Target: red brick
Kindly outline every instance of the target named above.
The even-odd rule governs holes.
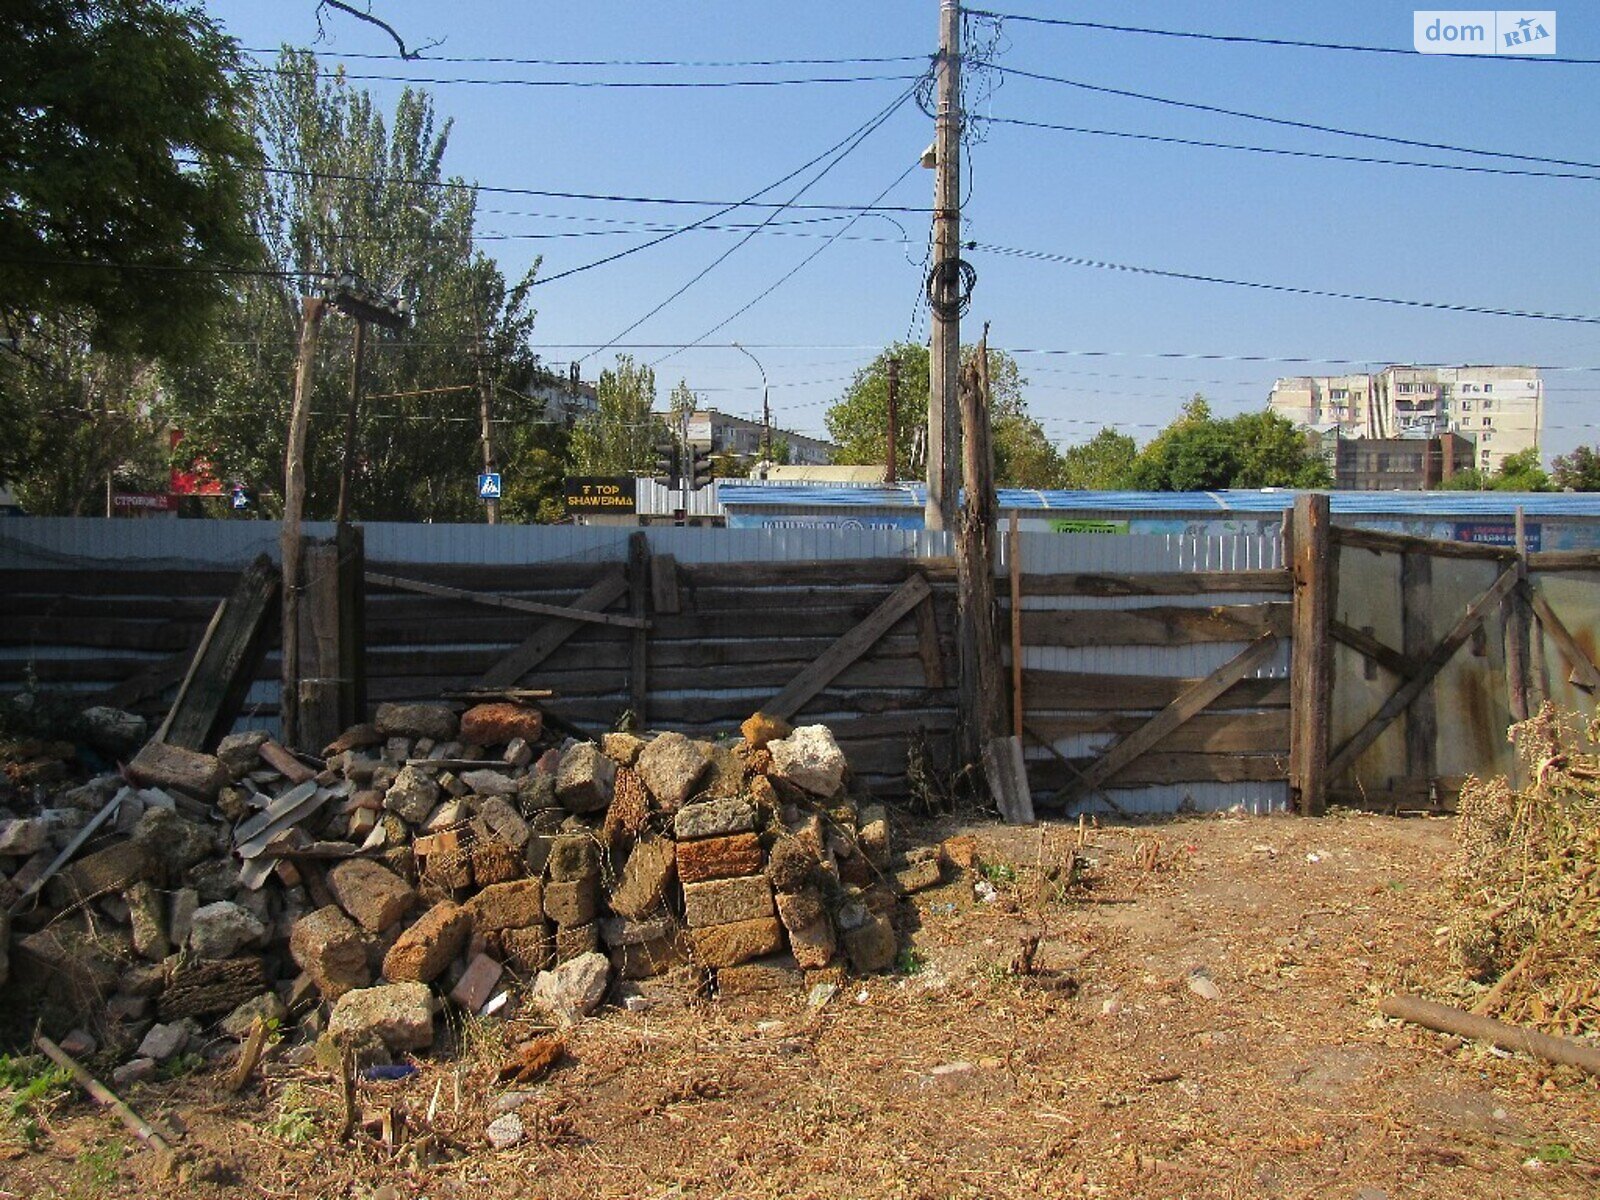
[[[729,967],[782,950],[784,943],[782,927],[775,916],[690,930],[688,935],[693,957],[699,965],[711,967]]]
[[[383,963],[383,975],[392,981],[409,981],[430,982],[443,972],[464,946],[471,931],[471,918],[467,911],[448,899],[437,904],[401,935],[385,956]]]
[[[764,860],[759,838],[753,832],[682,842],[677,845],[678,874],[683,883],[694,883],[706,880],[755,875],[761,871]]]

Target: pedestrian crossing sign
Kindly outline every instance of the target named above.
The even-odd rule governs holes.
[[[494,473],[482,473],[478,475],[478,497],[483,500],[499,500],[502,495],[501,473]]]

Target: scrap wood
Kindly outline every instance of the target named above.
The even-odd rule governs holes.
[[[1523,1052],[1550,1062],[1571,1066],[1600,1077],[1600,1048],[1585,1045],[1569,1039],[1550,1035],[1405,994],[1396,994],[1381,1001],[1378,1008],[1385,1015],[1440,1032],[1490,1043],[1503,1049]]]
[[[260,1062],[266,1047],[270,1031],[269,1022],[258,1016],[253,1022],[247,1039],[242,1047],[239,1058],[229,1078],[228,1091],[235,1092],[241,1090]]]
[[[119,808],[128,789],[120,789],[73,838],[37,878],[32,881],[10,906],[10,911],[15,912],[26,902],[38,893],[77,853],[89,839]]]
[[[511,1059],[499,1070],[498,1079],[502,1082],[513,1081],[521,1087],[537,1082],[559,1061],[565,1049],[565,1040],[557,1035],[546,1035],[527,1042],[516,1048]]]
[[[258,748],[259,757],[272,768],[285,776],[293,785],[299,785],[314,778],[317,772],[300,761],[298,757],[275,741],[268,740]]]
[[[547,689],[508,688],[480,688],[440,692],[440,696],[445,699],[479,702],[484,701],[504,701],[512,703],[524,703],[528,701],[556,698],[557,692]]]
[[[49,1038],[40,1033],[36,1035],[35,1041],[41,1051],[54,1062],[71,1074],[74,1079],[92,1098],[111,1109],[130,1131],[157,1150],[170,1152],[172,1148],[169,1142],[151,1125],[141,1117],[124,1101]]]

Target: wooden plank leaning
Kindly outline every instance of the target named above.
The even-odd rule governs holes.
[[[765,714],[789,720],[811,699],[821,691],[848,666],[863,655],[893,626],[931,591],[925,577],[914,571],[907,580],[856,626],[842,636],[826,651],[802,671],[780,692],[758,708]]]
[[[1436,677],[1459,649],[1466,644],[1491,609],[1517,585],[1519,567],[1514,563],[1501,573],[1492,585],[1468,606],[1462,617],[1418,667],[1417,672],[1394,691],[1370,720],[1332,755],[1328,764],[1328,778],[1336,778],[1352,765],[1356,760]]]
[[[449,599],[456,599],[480,605],[560,618],[581,623],[606,625],[636,629],[648,627],[648,620],[637,616],[605,613],[576,607],[553,605],[494,594],[471,591],[368,571],[364,575],[366,582],[375,586]]]
[[[1518,585],[1524,599],[1531,605],[1545,631],[1549,633],[1568,662],[1571,669],[1570,683],[1592,691],[1600,687],[1600,672],[1543,595],[1525,581]]]
[[[552,654],[583,626],[577,619],[563,617],[546,622],[482,676],[477,683],[484,688],[504,688],[513,685]],[[586,612],[599,613],[628,592],[628,582],[624,571],[619,565],[573,601],[572,608]]]
[[[1070,800],[1097,789],[1176,729],[1208,706],[1247,674],[1265,664],[1274,649],[1277,635],[1264,633],[1244,650],[1207,676],[1190,686],[1170,704],[1139,728],[1116,743],[1100,758],[1088,767],[1066,790],[1066,798]]]

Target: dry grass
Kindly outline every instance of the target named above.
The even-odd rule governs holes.
[[[790,994],[667,1003],[645,1012],[610,1010],[569,1033],[563,1054],[520,1109],[529,1139],[510,1151],[490,1151],[482,1136],[505,1086],[494,1081],[507,1053],[539,1031],[511,1021],[498,1039],[466,1035],[474,1049],[458,1060],[442,1053],[404,1082],[360,1085],[363,1110],[399,1112],[406,1135],[397,1149],[367,1131],[339,1146],[337,1084],[313,1070],[282,1073],[255,1099],[223,1103],[205,1078],[141,1090],[132,1099],[155,1115],[174,1107],[207,1157],[187,1174],[184,1195],[370,1197],[381,1184],[400,1197],[745,1197],[826,1198],[1353,1197],[1366,1187],[1389,1197],[1591,1197],[1600,1192],[1600,1091],[1581,1076],[1381,1020],[1375,998],[1450,970],[1441,920],[1448,903],[1451,822],[1337,816],[1326,820],[1208,818],[1143,829],[974,829],[996,899],[975,899],[976,871],[919,897],[905,923],[918,971],[850,983],[821,1011]],[[48,1150],[0,1164],[0,1188],[44,1195],[71,1175],[66,1156],[104,1130],[105,1118],[81,1108],[58,1115]],[[312,1142],[293,1146],[266,1131],[289,1082],[318,1114]],[[133,1155],[104,1195],[145,1195],[159,1187],[149,1155]],[[1217,984],[1220,1000],[1204,1000],[1188,983],[1197,968]],[[1020,946],[1035,938],[1030,974],[1010,970]]]

